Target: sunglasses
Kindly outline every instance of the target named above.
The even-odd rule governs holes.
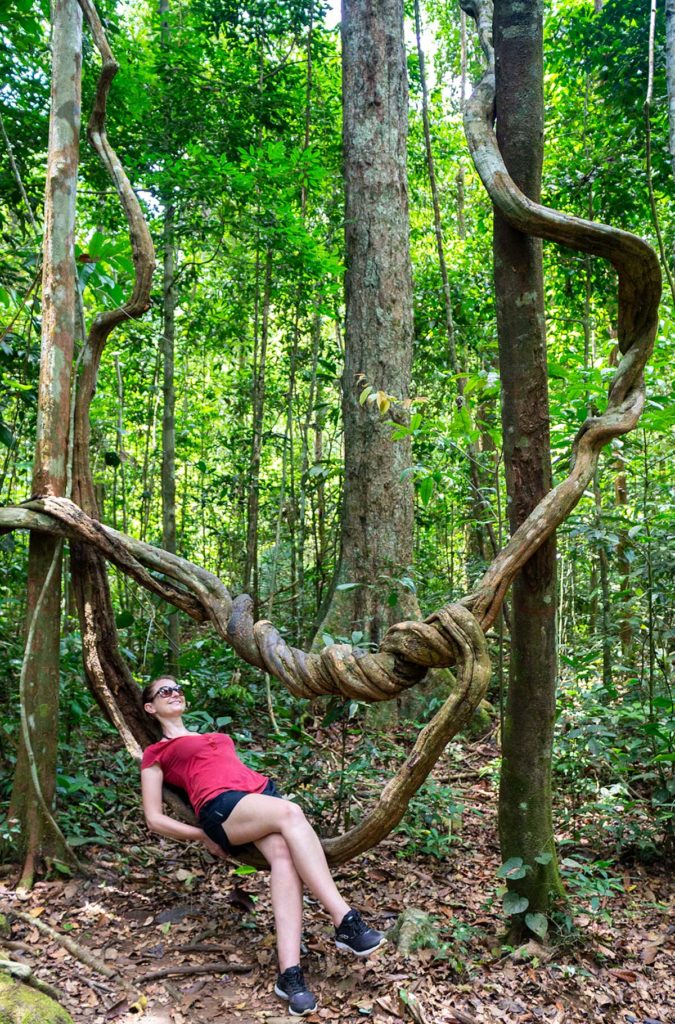
[[[151,700],[152,703],[157,697],[167,698],[173,694],[183,695],[183,687],[179,685],[163,685],[156,690]]]

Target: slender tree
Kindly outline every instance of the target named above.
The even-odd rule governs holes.
[[[32,485],[33,494],[59,496],[67,494],[71,380],[76,322],[76,298],[77,282],[74,251],[74,236],[79,150],[82,43],[82,16],[77,0],[60,0],[52,6],[52,85],[43,246],[42,330],[37,429]],[[55,792],[57,722],[59,699],[60,623],[62,541],[37,535],[30,537],[28,575],[27,640],[22,677],[22,716],[23,720],[9,816],[20,820],[25,860],[20,883],[31,886],[37,860],[44,855],[63,857],[66,850],[48,812]]]
[[[164,549],[176,553],[176,465],[175,404],[176,400],[174,368],[175,360],[175,207],[172,196],[164,197],[162,309],[162,336],[161,343],[163,374],[162,448],[161,479],[162,509],[162,545]],[[171,90],[166,64],[167,53],[170,43],[169,0],[160,0],[159,10],[161,22],[160,33],[162,57],[162,76],[166,90],[165,123],[166,138],[170,138],[171,116],[170,100]],[[168,672],[178,675],[180,631],[179,614],[174,610],[168,615]]]
[[[551,802],[551,758],[556,686],[556,634],[555,539],[550,537],[517,575],[513,587],[511,656],[505,720],[499,808],[500,841],[503,861],[520,856],[530,869],[514,884],[519,894],[529,901],[529,913],[547,911],[550,892],[559,886],[553,841]],[[541,242],[518,231],[496,210],[494,226],[494,272],[500,363],[505,467],[511,529],[514,533],[552,486]],[[541,0],[497,0],[494,11],[494,39],[496,70],[497,138],[503,159],[515,183],[531,200],[540,201],[543,148],[543,57]]]
[[[666,0],[665,10],[666,14],[666,73],[669,120],[669,147],[674,177],[675,175],[675,0]]]

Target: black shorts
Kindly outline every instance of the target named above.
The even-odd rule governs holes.
[[[199,815],[199,824],[208,837],[218,844],[226,853],[235,855],[249,848],[252,844],[234,845],[229,842],[223,825],[240,800],[251,793],[235,790],[226,790],[205,804],[201,809]],[[270,779],[260,795],[282,798],[273,780]]]

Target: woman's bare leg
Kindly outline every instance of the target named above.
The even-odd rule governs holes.
[[[229,843],[236,845],[257,841],[273,833],[280,833],[286,842],[296,871],[302,881],[326,909],[337,927],[350,909],[338,891],[330,873],[320,841],[300,807],[291,801],[250,793],[239,801],[224,825]]]
[[[270,886],[272,906],[275,920],[279,969],[282,974],[288,967],[299,965],[302,921],[302,882],[294,866],[289,849],[281,834],[275,833],[258,840],[255,844],[270,865],[271,873]]]

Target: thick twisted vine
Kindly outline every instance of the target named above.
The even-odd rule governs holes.
[[[485,633],[471,612],[460,605],[447,605],[424,623],[412,622],[398,626],[397,641],[399,648],[407,637],[405,662],[393,653],[368,654],[353,650],[349,645],[333,645],[319,654],[308,654],[285,644],[270,621],[253,621],[251,600],[246,594],[233,599],[218,577],[184,559],[122,534],[90,518],[77,506],[66,499],[46,497],[14,509],[0,509],[0,529],[26,528],[40,530],[94,549],[145,588],[172,603],[198,621],[210,621],[217,633],[246,661],[277,676],[296,695],[338,694],[370,701],[391,698],[435,667],[457,664],[457,683],[442,707],[421,732],[410,754],[383,790],[376,805],[357,826],[341,836],[325,841],[326,853],[332,863],[342,863],[378,843],[401,820],[410,799],[428,775],[451,737],[467,722],[485,694],[491,673]]]
[[[319,653],[306,653],[287,644],[270,621],[253,621],[251,599],[245,594],[233,599],[218,577],[182,558],[112,530],[66,499],[38,498],[19,508],[0,510],[0,529],[37,529],[70,539],[82,550],[93,549],[141,584],[199,621],[208,621],[245,661],[274,675],[295,695],[339,694],[370,701],[386,700],[419,681],[432,669],[457,664],[457,685],[444,705],[420,734],[410,755],[382,792],[379,801],[358,826],[341,836],[324,842],[332,863],[343,861],[374,845],[399,822],[412,795],[422,783],[445,746],[472,714],[485,693],[490,673],[485,637],[517,572],[574,508],[592,478],[603,445],[634,428],[644,405],[643,369],[653,347],[662,279],[656,255],[644,241],[626,232],[563,214],[528,200],[507,174],[494,134],[494,62],[491,41],[491,4],[482,0],[461,0],[461,7],[475,19],[489,66],[466,107],[465,128],[474,163],[494,204],[517,230],[608,259],[618,272],[618,329],[621,358],[611,385],[605,411],[586,420],[573,443],[570,474],[545,497],[494,560],[475,591],[458,604],[448,604],[421,622],[403,622],[389,629],[377,653],[360,652],[347,645],[334,645]]]

